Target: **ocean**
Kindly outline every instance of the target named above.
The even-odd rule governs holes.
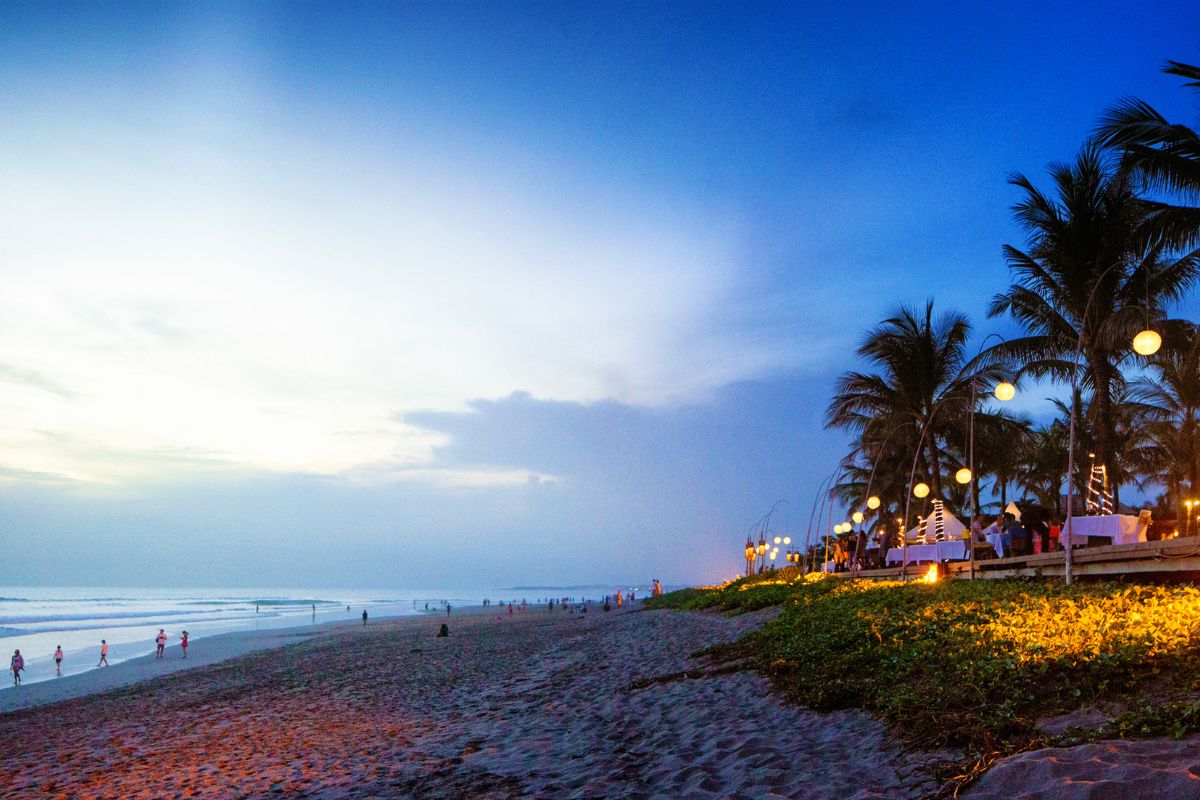
[[[421,590],[386,591],[355,589],[302,590],[272,589],[0,586],[0,651],[6,669],[14,650],[20,650],[26,662],[23,683],[55,678],[53,656],[56,646],[64,648],[63,676],[96,668],[102,638],[109,642],[109,664],[155,652],[154,638],[162,627],[169,637],[168,647],[178,652],[181,631],[187,630],[192,641],[227,632],[301,627],[360,619],[364,608],[372,619],[423,613],[427,602],[432,610],[447,602],[454,606],[479,605],[485,597],[510,599],[512,592]],[[10,677],[0,682],[0,691],[12,686]]]

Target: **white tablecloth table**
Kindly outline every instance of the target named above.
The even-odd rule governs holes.
[[[835,571],[835,561],[831,560],[824,563],[821,570],[822,572],[831,573]]]
[[[986,534],[986,539],[996,552],[998,557],[1004,558],[1006,555],[1003,545],[1003,538],[1001,533],[994,533],[990,534]]]
[[[1127,544],[1146,541],[1146,530],[1138,525],[1138,517],[1131,515],[1105,515],[1099,516],[1072,517],[1070,523],[1072,532],[1069,540],[1067,533],[1067,524],[1063,525],[1059,540],[1064,546],[1069,542],[1076,545],[1086,544],[1089,536],[1103,537],[1111,540],[1112,544]]]
[[[963,540],[952,540],[929,544],[916,544],[907,546],[908,554],[907,559],[908,563],[918,563],[923,561],[966,560],[968,556],[968,543]],[[886,559],[887,563],[901,563],[906,559],[902,548],[890,548]]]

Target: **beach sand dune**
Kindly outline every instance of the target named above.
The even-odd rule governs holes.
[[[919,796],[924,775],[893,745],[882,724],[861,713],[817,715],[784,703],[761,676],[747,673],[652,681],[699,666],[689,655],[699,648],[735,637],[761,624],[762,614],[730,618],[707,613],[642,612],[570,614],[540,610],[511,618],[483,615],[450,618],[451,637],[435,638],[442,616],[325,631],[306,641],[96,695],[0,715],[0,784],[5,798],[372,797],[453,798],[899,798]]]

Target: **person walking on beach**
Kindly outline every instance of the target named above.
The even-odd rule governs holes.
[[[368,619],[368,613],[365,608],[362,613],[362,622],[364,627],[368,626],[367,625]]]
[[[109,666],[107,659],[109,648],[106,641],[102,639],[100,654],[100,660],[97,665],[98,669],[101,666]]]
[[[20,673],[24,668],[24,660],[19,649],[16,649],[11,660],[11,668],[13,675],[14,685],[20,685]]]
[[[168,639],[167,635],[165,633],[164,629],[161,629],[155,639],[156,643],[156,658],[160,659],[164,658],[165,645]]]
[[[184,630],[181,635],[181,642],[182,656],[185,660],[187,657],[187,649],[189,642],[189,636],[188,631]]]
[[[56,649],[54,655],[54,659],[56,667],[56,675],[61,675],[61,665],[63,658],[63,652],[60,644]]]

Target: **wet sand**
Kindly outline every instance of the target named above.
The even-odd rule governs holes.
[[[431,616],[325,630],[304,641],[76,699],[0,715],[0,782],[6,798],[153,798],[289,796],[319,798],[901,798],[917,796],[930,786],[913,757],[900,753],[880,723],[858,712],[819,715],[785,704],[756,673],[743,673],[654,681],[701,666],[689,654],[712,643],[730,640],[759,625],[770,611],[734,618],[702,613],[644,612],[570,614],[541,608],[519,615],[452,617],[450,638],[434,636],[445,617]]]

